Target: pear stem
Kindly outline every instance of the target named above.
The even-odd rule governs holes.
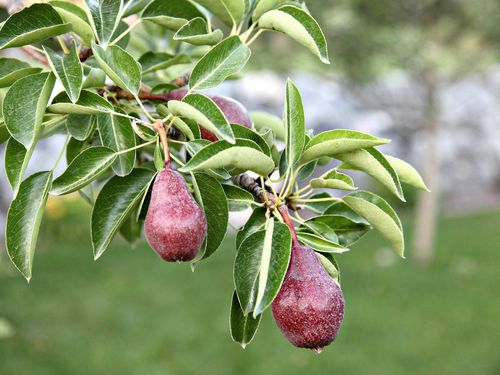
[[[158,133],[162,146],[164,152],[165,160],[165,167],[169,169],[170,169],[171,165],[170,155],[168,143],[167,136],[163,123],[160,121],[156,121],[153,125],[154,130]]]
[[[289,227],[292,237],[293,243],[294,245],[298,245],[298,240],[295,228],[292,221],[288,211],[288,208],[285,206],[280,204],[278,207],[278,211],[283,219],[285,223]]]

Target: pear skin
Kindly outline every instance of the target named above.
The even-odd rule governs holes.
[[[170,169],[165,169],[159,173],[153,185],[151,198],[144,226],[144,231],[146,239],[155,252],[163,259],[170,262],[190,261],[196,257],[207,233],[207,223],[204,213],[191,194],[182,176],[177,172]]]
[[[273,316],[279,328],[292,344],[298,347],[312,349],[319,352],[336,338],[343,320],[344,310],[344,298],[340,286],[326,271],[312,249],[295,243],[292,248],[290,264],[282,286],[272,305]]]

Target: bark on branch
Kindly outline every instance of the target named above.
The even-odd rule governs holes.
[[[283,220],[290,230],[294,244],[298,244],[298,241],[294,225],[289,214],[287,206],[277,202],[275,196],[262,187],[258,180],[246,174],[240,174],[232,178],[233,183],[248,191],[258,198],[263,203],[264,203],[269,210],[277,210]]]

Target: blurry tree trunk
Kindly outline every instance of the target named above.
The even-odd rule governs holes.
[[[414,233],[413,254],[414,259],[419,263],[423,265],[427,265],[432,261],[434,254],[434,242],[439,205],[439,159],[438,128],[439,106],[437,95],[437,76],[432,72],[423,72],[423,80],[425,87],[425,108],[423,128],[423,139],[425,147],[422,157],[422,173],[425,181],[431,192],[419,192],[416,211],[416,220]]]
[[[0,249],[0,254],[3,249],[5,249],[5,221],[9,205],[9,203],[7,200],[8,195],[6,194],[0,194]],[[9,187],[6,186],[2,186],[1,180],[0,182],[0,189],[3,190]]]
[[[5,248],[5,221],[12,196],[11,192],[10,187],[6,178],[5,171],[2,170],[0,178],[0,254]],[[0,146],[0,160],[4,159],[5,148],[5,144]],[[2,103],[2,98],[0,98],[0,106]]]

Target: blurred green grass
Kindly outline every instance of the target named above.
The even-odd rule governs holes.
[[[92,261],[87,220],[68,218],[46,222],[41,233],[41,241],[35,261],[35,272],[30,286],[11,268],[4,256],[0,281],[0,317],[7,318],[16,331],[14,336],[0,341],[0,374],[312,374],[496,374],[500,373],[498,346],[500,339],[500,305],[498,297],[500,251],[500,211],[441,219],[438,242],[438,257],[429,269],[419,268],[410,261],[396,259],[376,234],[370,234],[349,253],[338,257],[342,267],[342,284],[347,303],[345,322],[338,340],[320,355],[294,348],[283,338],[268,311],[253,343],[243,350],[229,338],[228,313],[232,290],[233,239],[229,238],[216,255],[192,273],[188,266],[163,263],[142,241],[134,250],[118,240],[98,262]]]

